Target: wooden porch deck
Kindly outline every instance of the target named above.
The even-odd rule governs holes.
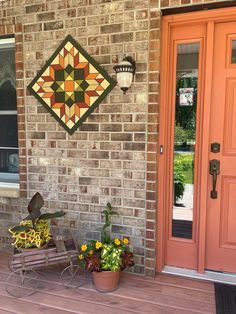
[[[9,295],[5,289],[5,280],[10,272],[7,265],[9,254],[5,252],[0,252],[0,314],[22,313],[27,314],[47,313],[48,314],[68,314],[72,313],[111,314],[131,313],[154,314],[172,314],[215,313],[215,306],[214,287],[212,283],[200,281],[162,274],[157,275],[155,279],[151,278],[123,273],[121,283],[119,289],[111,293],[107,294],[97,292],[93,286],[90,277],[82,287],[75,289],[70,289],[66,288],[60,283],[59,276],[61,269],[54,269],[39,272],[41,276],[40,285],[38,291],[31,296],[21,299],[17,299]]]

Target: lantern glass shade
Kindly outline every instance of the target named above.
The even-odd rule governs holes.
[[[130,72],[119,72],[121,73],[117,73],[117,80],[118,84],[120,87],[124,92],[124,94],[126,90],[131,86],[133,78],[133,74]]]
[[[124,95],[126,92],[130,87],[132,83],[134,74],[135,72],[135,64],[134,60],[130,57],[127,57],[121,61],[119,64],[114,67],[117,77],[117,80],[118,84],[123,91]]]

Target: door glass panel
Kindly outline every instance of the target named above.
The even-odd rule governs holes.
[[[231,63],[235,64],[236,62],[236,40],[232,40],[232,52]]]
[[[196,129],[196,117],[197,95],[198,71],[199,47],[199,43],[190,43],[188,44],[181,44],[177,45],[177,57],[176,80],[176,94],[175,117],[174,144],[173,153],[174,151],[173,180],[173,194],[172,229],[172,236],[183,238],[192,239],[194,192],[194,167],[195,151]]]

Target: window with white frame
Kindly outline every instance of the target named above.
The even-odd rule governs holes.
[[[15,38],[0,38],[0,186],[9,185],[15,185],[19,183],[19,165],[18,142],[17,117],[16,97],[15,52]]]

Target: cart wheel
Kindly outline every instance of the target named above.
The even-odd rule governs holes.
[[[12,262],[13,262],[13,258],[11,257],[9,258],[8,259],[8,267],[10,271],[13,271]]]
[[[63,285],[68,288],[77,288],[83,285],[85,278],[86,275],[83,270],[82,271],[78,265],[70,265],[63,270],[61,274],[60,279]]]
[[[38,277],[38,275],[36,271],[32,269],[18,269],[20,270],[16,270],[9,275],[6,281],[6,290],[10,295],[15,297],[17,298],[26,297],[31,295],[35,292],[38,287],[39,282]]]

